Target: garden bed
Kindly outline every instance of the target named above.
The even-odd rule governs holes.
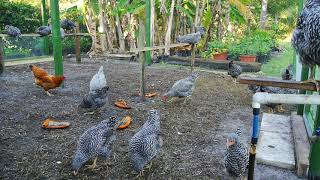
[[[77,64],[74,59],[64,62],[66,80],[65,87],[53,90],[54,97],[48,97],[43,90],[33,85],[33,76],[27,65],[22,65],[7,67],[4,76],[0,77],[0,142],[0,179],[75,179],[72,173],[71,166],[72,158],[80,135],[88,128],[113,115],[122,116],[130,114],[133,118],[133,123],[128,128],[117,132],[117,140],[113,147],[114,157],[104,160],[98,158],[97,167],[94,171],[81,169],[77,178],[84,179],[132,179],[137,176],[132,170],[127,153],[128,141],[145,121],[146,114],[150,108],[160,109],[161,115],[161,127],[164,143],[161,154],[153,161],[152,169],[144,171],[143,179],[231,179],[224,173],[223,158],[227,134],[239,127],[243,132],[243,140],[248,141],[251,121],[251,95],[248,91],[246,85],[233,84],[232,78],[207,72],[201,72],[194,93],[190,102],[186,104],[180,101],[175,104],[163,104],[159,97],[152,98],[142,103],[136,95],[139,88],[140,67],[138,63],[130,63],[123,61],[90,61],[84,58],[81,64]],[[83,96],[88,91],[89,81],[102,64],[110,87],[110,105],[105,105],[96,115],[84,115],[77,107]],[[186,77],[189,71],[185,70],[158,68],[151,66],[146,67],[146,76],[147,92],[156,92],[161,94],[168,90],[176,80]],[[259,164],[255,172],[258,179],[295,179],[291,172],[287,173],[282,170],[272,168],[268,170]],[[67,129],[53,130],[46,130],[41,127],[42,120],[50,117],[71,122],[71,126]],[[129,110],[121,110],[116,108],[111,104],[120,98],[125,99],[133,108]],[[37,64],[52,73],[54,68],[51,63]]]
[[[195,59],[195,66],[196,66],[204,68],[215,69],[228,70],[228,65],[229,61],[214,61],[210,59],[196,58]],[[235,63],[240,65],[242,67],[242,71],[245,72],[259,72],[261,69],[261,64],[256,62],[252,63],[246,63],[238,61],[234,61]],[[180,65],[186,66],[190,66],[191,58],[192,57],[184,58],[185,57],[170,56],[166,62],[169,64]]]

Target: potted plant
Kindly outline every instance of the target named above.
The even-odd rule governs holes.
[[[211,41],[213,42],[209,42],[208,46],[209,50],[210,53],[212,58],[214,59],[212,60],[221,61],[226,61],[228,56],[227,49],[228,49],[227,44],[221,41]]]
[[[240,61],[245,62],[255,62],[256,60],[256,50],[254,46],[253,46],[251,42],[242,40],[239,43],[232,46],[231,45],[228,51],[231,55],[233,57],[239,57]]]

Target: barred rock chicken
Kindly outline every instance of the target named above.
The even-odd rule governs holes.
[[[193,33],[177,37],[176,40],[177,42],[182,43],[186,43],[193,44],[193,45],[198,43],[201,39],[202,35],[204,35],[205,31],[205,28],[203,27],[197,27],[197,32],[195,33]]]
[[[177,98],[178,97],[180,98],[185,97],[190,98],[195,88],[195,84],[197,77],[198,79],[199,74],[195,72],[194,72],[186,78],[179,80],[176,82],[174,84],[171,89],[162,96],[162,98],[163,102],[167,102],[169,97]]]
[[[149,115],[145,123],[140,129],[131,139],[129,142],[128,153],[129,151],[129,157],[132,163],[133,167],[133,169],[141,174],[145,166],[155,158],[157,154],[159,154],[160,150],[162,146],[162,139],[160,135],[160,112],[154,109],[149,111]]]
[[[35,32],[41,36],[39,37],[42,37],[47,36],[51,34],[51,27],[49,26],[41,26],[37,28]]]
[[[52,31],[50,30],[52,30],[52,26],[50,25],[46,26],[41,26],[38,28],[37,28],[35,32],[41,36],[39,37],[44,37],[50,35]],[[65,37],[65,33],[63,29],[61,27],[60,30],[60,35],[62,39]]]
[[[234,133],[230,133],[227,138],[227,150],[224,157],[225,165],[227,172],[232,176],[240,177],[243,176],[247,169],[249,161],[249,156],[247,148],[240,140],[239,137],[241,133],[240,129],[236,129],[238,130]]]
[[[93,112],[89,113],[85,113],[88,114],[92,114],[95,112],[94,111],[101,107],[105,105],[107,102],[108,97],[107,95],[109,88],[107,85],[106,79],[103,71],[103,67],[102,65],[99,69],[99,70],[93,77],[90,82],[90,88],[89,92],[83,99],[79,107],[82,108],[88,109],[89,111],[93,111]]]
[[[281,76],[282,74],[282,79],[285,80],[292,80],[293,76],[293,66],[291,63],[287,68],[283,70]]]
[[[236,84],[236,78],[242,73],[242,69],[241,66],[240,66],[236,64],[235,65],[233,61],[230,61],[228,65],[228,75],[230,75],[233,79],[233,80]]]
[[[62,28],[65,30],[71,30],[75,28],[76,26],[74,22],[68,19],[64,19],[63,21],[62,19],[60,23],[61,27]]]
[[[93,164],[89,168],[93,169],[96,167],[96,163],[98,156],[109,157],[112,152],[112,146],[116,138],[115,131],[117,127],[117,123],[119,122],[119,118],[112,117],[109,119],[101,122],[97,125],[92,127],[87,130],[80,136],[75,154],[73,160],[72,164],[72,168],[74,171],[74,175],[78,175],[77,174],[82,165],[92,158],[95,158]]]
[[[296,28],[293,33],[292,40],[292,44],[294,48],[298,54],[300,58],[300,62],[305,65],[309,66],[311,72],[308,80],[303,83],[310,82],[315,83],[318,91],[320,90],[319,81],[313,80],[314,68],[315,65],[320,65],[320,7],[320,0],[309,0],[306,4],[299,17]]]
[[[49,96],[53,96],[52,94],[47,91],[58,87],[62,84],[65,79],[65,77],[63,76],[59,76],[49,75],[48,72],[41,68],[34,65],[30,65],[29,67],[33,73],[35,80],[35,84],[42,87]]]
[[[22,34],[21,33],[20,29],[19,29],[16,27],[10,25],[6,25],[5,28],[6,34],[7,34],[11,37],[15,37],[13,38],[18,37]]]

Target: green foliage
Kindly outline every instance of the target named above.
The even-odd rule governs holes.
[[[287,42],[283,44],[285,51],[284,49],[284,53],[279,56],[274,57],[270,59],[268,63],[263,65],[261,71],[262,69],[263,74],[270,76],[280,77],[282,69],[286,68],[289,64],[293,64],[293,59],[294,51],[292,47],[290,42]]]
[[[231,55],[235,57],[241,55],[268,55],[271,50],[278,45],[277,44],[277,43],[274,36],[273,35],[274,32],[270,31],[265,31],[257,30],[253,32],[252,33],[252,34],[244,36],[238,43],[235,43],[231,46],[230,47],[228,51]]]
[[[41,26],[41,21],[40,8],[29,5],[31,4],[12,2],[8,0],[0,0],[0,31],[1,33],[4,29],[5,25],[12,25],[17,27],[20,29],[22,33],[33,33],[37,27]]]
[[[226,52],[227,52],[228,48],[229,48],[229,44],[222,41],[216,40],[209,42],[208,45],[208,50],[202,53],[202,56],[205,57],[210,57],[215,54]]]
[[[77,22],[81,25],[84,25],[85,21],[84,23],[84,17],[83,12],[78,9],[77,6],[75,6],[70,8],[69,8],[65,11],[61,13],[61,19],[65,18],[71,20],[75,22]]]

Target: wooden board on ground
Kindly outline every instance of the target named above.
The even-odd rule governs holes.
[[[131,49],[130,51],[131,53],[135,53],[145,51],[159,50],[160,49],[171,48],[184,46],[188,46],[190,44],[186,43],[180,43],[178,44],[162,45],[160,46],[146,47],[139,49],[140,48],[135,49]]]

